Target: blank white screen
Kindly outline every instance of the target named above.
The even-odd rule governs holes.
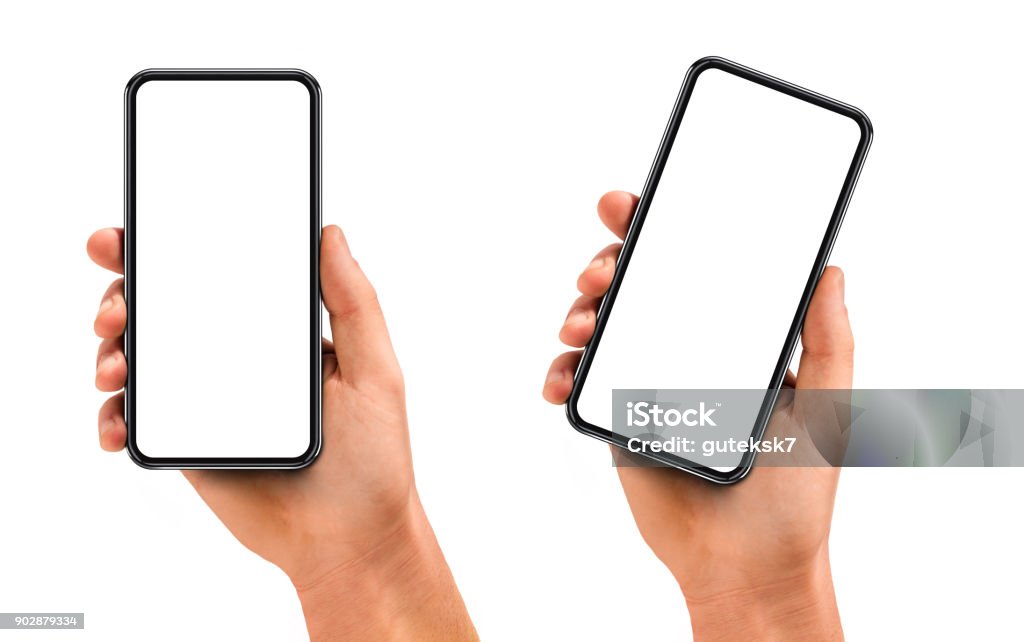
[[[310,92],[298,81],[152,80],[141,85],[136,98],[135,336],[135,429],[138,448],[148,457],[298,457],[310,446],[310,278]]]
[[[767,389],[860,139],[859,125],[852,119],[716,69],[708,69],[699,76],[579,399],[578,408],[582,420],[611,430],[612,389]]]

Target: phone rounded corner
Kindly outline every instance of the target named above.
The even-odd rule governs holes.
[[[130,101],[136,98],[141,87],[146,83],[156,78],[158,73],[158,69],[148,68],[139,71],[132,76],[125,85],[125,98]]]
[[[295,458],[293,465],[289,467],[297,470],[309,467],[318,459],[322,451],[322,436],[321,431],[318,431],[307,449],[302,454]]]
[[[712,479],[715,483],[724,486],[729,486],[737,484],[741,482],[748,477],[753,468],[753,459],[747,462],[742,463],[730,472],[719,477]]]
[[[712,69],[721,69],[730,63],[720,56],[710,55],[697,59],[689,68],[687,74],[695,81],[702,72]]]
[[[564,408],[567,421],[577,432],[588,435],[592,432],[586,428],[586,424],[583,420],[578,411],[576,395],[572,393],[564,404]]]
[[[869,145],[873,139],[873,125],[871,120],[864,111],[856,107],[850,106],[850,118],[853,119],[860,129],[862,144]]]
[[[564,404],[564,409],[567,421],[571,425],[573,429],[582,434],[593,437],[599,437],[599,433],[595,431],[593,427],[587,421],[583,419],[579,411],[578,404],[581,388],[575,380],[569,396]]]
[[[289,70],[293,80],[299,83],[305,87],[314,101],[319,101],[321,97],[321,88],[319,83],[315,77],[309,72],[298,68]]]
[[[156,463],[154,459],[144,454],[138,446],[135,436],[134,431],[129,430],[128,437],[126,441],[125,449],[131,461],[141,468],[149,470],[156,470],[161,468]]]

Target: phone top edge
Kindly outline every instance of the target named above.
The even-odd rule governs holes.
[[[302,68],[281,67],[283,68],[146,68],[135,73],[126,84],[126,93],[130,95],[136,93],[141,85],[155,80],[294,80],[306,86],[315,97],[319,98],[321,91],[320,85],[314,75]]]
[[[709,69],[719,69],[786,94],[848,117],[856,122],[861,130],[862,137],[869,141],[873,136],[873,124],[865,111],[856,106],[760,71],[720,56],[713,55],[700,58],[688,68],[684,84],[690,78],[694,82],[701,73]]]

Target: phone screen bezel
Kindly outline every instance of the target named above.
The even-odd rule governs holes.
[[[153,469],[293,469],[305,467],[312,463],[320,452],[322,440],[321,417],[321,303],[319,277],[319,249],[321,226],[321,93],[318,82],[312,75],[300,69],[145,69],[129,79],[125,92],[125,210],[124,214],[125,244],[125,277],[124,282],[127,316],[124,347],[128,368],[124,407],[127,435],[126,447],[131,459],[141,467]],[[156,81],[297,81],[308,90],[310,98],[310,178],[309,182],[310,304],[310,404],[309,408],[310,440],[307,450],[295,457],[150,457],[138,448],[135,399],[137,384],[133,364],[137,363],[135,297],[136,285],[135,274],[136,251],[135,234],[136,200],[136,96],[142,84]],[[225,399],[226,404],[240,401]]]
[[[566,414],[571,425],[580,432],[622,448],[628,447],[626,437],[585,421],[579,414],[578,401],[636,244],[697,80],[705,70],[717,69],[793,97],[852,119],[859,126],[860,138],[795,314],[783,348],[766,390],[765,397],[752,430],[753,437],[760,441],[765,431],[795,349],[811,297],[825,267],[864,163],[873,135],[872,125],[866,114],[857,108],[720,57],[712,56],[697,60],[687,72],[619,254],[614,275],[608,291],[602,299],[597,312],[594,334],[586,346],[575,373],[572,390],[566,404]],[[646,452],[639,455],[717,483],[726,484],[738,482],[748,474],[753,464],[755,454],[748,452],[744,454],[737,468],[728,472],[722,472],[669,453]]]

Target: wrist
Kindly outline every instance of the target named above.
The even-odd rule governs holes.
[[[809,564],[786,574],[768,578],[752,579],[743,585],[699,596],[686,596],[695,642],[744,639],[800,641],[804,640],[843,640],[843,634],[831,576],[827,549]]]
[[[309,582],[293,580],[304,614],[311,641],[345,639],[476,639],[475,632],[452,576],[421,505],[417,499],[410,507],[407,515],[396,523],[396,529],[365,554],[331,569]]]

